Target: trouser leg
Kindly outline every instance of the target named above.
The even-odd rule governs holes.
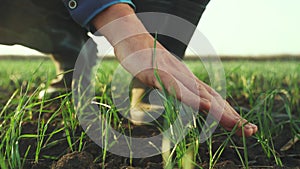
[[[78,54],[73,55],[69,56],[65,54],[64,55],[58,54],[54,54],[50,56],[52,57],[51,58],[54,63],[56,71],[56,78],[51,81],[51,87],[55,88],[59,88],[63,89],[64,88],[68,90],[71,88],[72,80],[72,75],[76,60]]]
[[[69,15],[69,13],[63,4],[60,0],[43,1],[35,0],[19,1],[1,0],[0,10],[3,11],[0,17],[1,22],[0,25],[0,42],[4,44],[20,44],[42,52],[52,54],[52,58],[55,64],[57,78],[52,81],[51,86],[53,88],[71,88],[72,73],[66,73],[74,68],[75,63],[80,50],[83,45],[88,38],[86,34],[86,30],[73,21]]]
[[[61,92],[70,91],[72,83],[73,71],[78,55],[88,38],[86,31],[82,28],[72,21],[68,20],[60,20],[53,16],[49,16],[48,23],[49,29],[45,29],[45,33],[47,34],[49,42],[52,44],[52,48],[48,52],[52,54],[51,57],[55,65],[56,73],[56,78],[51,81],[50,87],[40,92],[40,97],[43,97],[47,92],[50,96],[58,91],[63,91]]]
[[[73,71],[78,56],[81,49],[87,40],[88,38],[86,31],[71,21],[62,20],[60,21],[54,16],[49,16],[48,23],[50,28],[48,32],[51,41],[53,45],[52,53],[53,55],[52,59],[56,65],[56,69],[57,77],[56,81],[53,81],[52,86],[58,83],[66,85],[65,87],[70,88],[72,80],[72,69]]]
[[[200,19],[206,7],[210,0],[133,0],[136,6],[136,13],[149,12],[157,12],[170,14],[184,19],[196,26],[197,26]],[[177,56],[178,58],[183,59],[184,55],[187,45],[176,39],[163,35],[159,34],[157,40],[169,51]],[[177,27],[171,27],[170,25],[171,20],[166,20],[157,31],[162,32],[174,29]],[[195,30],[189,28],[184,31],[179,33],[183,34],[186,40],[185,41],[189,42]],[[147,24],[145,24],[145,25],[147,29]]]
[[[62,92],[70,91],[71,89],[73,74],[73,72],[77,58],[81,49],[84,44],[84,43],[87,38],[84,33],[75,33],[72,39],[67,40],[73,34],[69,32],[68,32],[65,37],[62,36],[63,39],[53,39],[53,43],[61,44],[56,46],[51,53],[51,58],[55,66],[56,74],[56,78],[52,80],[50,86],[47,88],[41,91],[39,95],[40,98],[44,97],[47,92],[47,96],[51,96],[51,97]],[[61,33],[64,35],[64,32]],[[63,38],[68,38],[66,39]],[[64,43],[61,42],[66,42]],[[81,42],[79,43],[76,42]]]

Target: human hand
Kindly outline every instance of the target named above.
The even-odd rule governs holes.
[[[142,82],[148,85],[162,90],[163,86],[169,93],[174,94],[181,101],[197,110],[209,111],[220,123],[226,130],[231,130],[237,126],[236,134],[241,136],[243,131],[244,131],[245,136],[251,136],[258,130],[256,125],[249,123],[238,114],[216,91],[200,80],[181,62],[173,56],[158,42],[154,48],[154,39],[147,31],[128,5],[124,4],[118,4],[111,7],[99,14],[93,21],[94,26],[99,29],[99,32],[105,36],[114,47],[115,54],[123,67]],[[157,78],[154,73],[155,69],[162,83]]]

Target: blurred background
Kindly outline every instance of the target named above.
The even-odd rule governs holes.
[[[216,0],[212,0],[208,6],[198,26],[199,30],[207,37],[215,49],[218,55],[223,56],[265,56],[300,55],[300,31],[300,24],[299,20],[300,16],[299,8],[300,4],[300,0],[290,0],[286,1],[278,0],[246,0],[242,1],[236,0],[228,0],[224,1]],[[19,45],[9,46],[0,45],[0,55],[35,55],[39,56],[44,54]],[[191,51],[187,49],[187,55],[194,55]]]

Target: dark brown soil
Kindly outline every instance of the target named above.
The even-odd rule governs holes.
[[[33,163],[34,148],[30,151],[25,168],[32,169],[44,168],[45,169],[71,169],[75,168],[80,169],[96,169],[104,167],[110,169],[145,169],[143,168],[152,169],[159,169],[163,167],[161,155],[143,159],[133,159],[131,163],[129,158],[122,157],[108,153],[104,162],[101,156],[102,150],[98,145],[87,139],[84,148],[82,152],[76,152],[78,151],[71,152],[65,140],[50,148],[41,149],[41,158],[37,164]],[[291,137],[288,126],[282,130],[274,140],[274,144],[276,151],[280,156],[283,163],[284,168],[299,168],[300,164],[300,142],[295,144],[288,150],[284,152],[280,152],[280,149]],[[247,139],[248,149],[249,165],[253,168],[282,168],[277,166],[273,158],[268,158],[261,147],[254,138]],[[225,149],[215,167],[216,168],[243,168],[235,149],[233,148],[232,144],[228,144]],[[209,166],[208,148],[206,144],[201,144],[199,150],[199,155],[202,161],[198,161],[199,166],[206,168],[210,167]],[[20,151],[22,155],[28,146],[28,145],[35,146],[35,139],[25,139],[20,142]],[[155,132],[152,128],[142,127],[138,126],[137,128],[133,127],[137,135],[143,135],[144,133]],[[213,142],[213,151],[216,151],[226,137],[227,136],[220,136],[218,137],[214,137]],[[35,131],[35,125],[27,123],[23,125],[23,130],[29,133]],[[243,157],[242,143],[242,139],[235,136],[232,137],[236,145],[240,147],[240,152]],[[48,156],[59,157],[58,159],[54,160],[43,158],[44,155]],[[64,135],[57,135],[52,139],[57,139],[64,138]],[[218,132],[222,132],[220,129]]]
[[[51,168],[54,169],[68,169],[72,168],[83,169],[91,169],[98,168],[95,166],[97,165],[93,163],[93,157],[90,153],[86,152],[76,152],[75,150],[75,152],[67,154],[61,157],[57,162],[53,164]]]
[[[84,140],[85,143],[81,152],[75,150],[71,151],[66,140],[66,137],[62,131],[52,136],[52,138],[47,142],[58,141],[51,146],[42,147],[38,164],[34,162],[36,147],[36,139],[34,138],[21,139],[19,143],[20,154],[24,155],[28,147],[31,145],[24,168],[27,169],[97,169],[103,168],[114,169],[158,169],[163,168],[162,159],[161,155],[142,159],[131,159],[107,153],[106,158],[102,159],[103,150],[88,138]],[[300,168],[300,142],[294,144],[291,148],[283,152],[279,149],[293,137],[288,123],[282,128],[278,130],[278,134],[273,139],[275,150],[281,159],[284,167],[279,167],[276,163],[272,155],[268,158],[261,146],[255,138],[247,138],[247,147],[249,166],[252,168],[290,168],[295,169]],[[230,142],[228,144],[214,168],[224,168],[228,169],[243,168],[241,161],[234,147]],[[209,168],[209,152],[207,144],[204,143],[200,145],[198,155],[200,160],[196,161],[198,165],[204,168]],[[146,126],[135,126],[131,125],[131,129],[135,136],[143,137],[144,136],[157,134],[158,130],[152,127]],[[34,121],[38,118],[33,115],[32,119],[33,123],[27,122],[22,124],[22,130],[23,134],[28,133],[36,133],[37,129],[37,125]],[[213,151],[216,151],[218,148],[226,138],[226,136],[213,136]],[[243,145],[243,141],[240,137],[232,136],[233,139],[243,159],[244,154]],[[58,123],[50,126],[47,132],[51,133],[53,131],[62,124]],[[54,111],[60,103],[54,103],[48,108]],[[78,128],[75,133],[79,137],[83,129]],[[215,134],[224,132],[219,128]],[[46,114],[43,118],[49,118]],[[59,118],[57,121],[61,121]]]

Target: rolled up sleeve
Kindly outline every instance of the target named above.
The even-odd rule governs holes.
[[[89,29],[89,24],[90,22],[96,15],[110,6],[119,3],[126,3],[130,5],[134,8],[136,8],[131,0],[63,0],[63,2],[68,9],[70,13],[70,14],[75,21],[83,27],[85,27]]]

